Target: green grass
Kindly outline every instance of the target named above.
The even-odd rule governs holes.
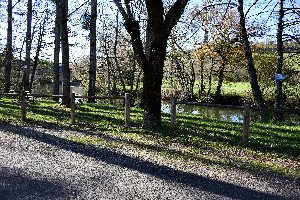
[[[233,94],[241,96],[245,96],[250,90],[251,92],[251,87],[249,82],[224,82],[223,87],[222,85],[222,90],[224,94]]]
[[[116,149],[123,149],[134,148],[143,155],[158,157],[161,159],[170,159],[183,161],[188,167],[191,163],[199,165],[214,166],[224,168],[232,168],[254,173],[267,173],[285,175],[300,179],[300,125],[284,123],[264,122],[254,122],[251,124],[250,137],[250,141],[246,144],[241,143],[242,124],[221,121],[211,118],[198,115],[187,115],[179,114],[177,120],[177,126],[174,132],[169,130],[169,115],[163,114],[163,126],[157,130],[148,130],[142,128],[142,111],[133,107],[131,114],[132,126],[129,130],[124,128],[124,111],[123,106],[119,105],[100,104],[87,104],[77,105],[76,112],[76,125],[72,126],[69,125],[69,109],[50,101],[43,101],[39,100],[34,104],[28,104],[29,108],[27,113],[28,123],[47,127],[54,126],[76,130],[80,130],[83,134],[80,136],[69,136],[69,140],[75,141],[87,144]],[[20,120],[20,113],[19,104],[16,100],[8,99],[0,99],[0,121],[9,121],[22,125],[24,124]]]
[[[224,81],[222,87],[222,93],[228,95],[235,95],[243,97],[246,96],[244,95],[250,92],[248,91],[251,91],[250,83],[248,82],[230,82]],[[216,91],[218,81],[212,81],[212,85],[211,92],[213,95]],[[169,84],[165,82],[162,87],[164,91],[172,90],[171,86]],[[197,94],[199,89],[199,80],[196,80],[195,83],[194,89],[194,93]],[[208,82],[204,85],[208,86]],[[208,90],[208,88],[205,89]]]

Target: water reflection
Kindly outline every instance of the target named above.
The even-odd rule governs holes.
[[[203,117],[212,118],[222,121],[239,122],[243,122],[243,111],[241,110],[227,109],[208,107],[197,106],[191,105],[186,105],[178,104],[180,105],[176,105],[176,111],[177,113],[186,114],[201,114]],[[163,113],[170,113],[171,106],[169,102],[163,102],[162,105],[161,109]]]
[[[222,121],[236,122],[241,123],[243,122],[243,110],[231,109],[222,108],[206,107],[191,105],[184,105],[180,104],[176,106],[177,113],[186,114],[191,114],[200,115],[205,118],[211,118]],[[273,113],[265,113],[253,112],[252,110],[251,115],[251,120],[256,121],[275,121],[275,117],[274,117]],[[300,124],[300,116],[289,114],[291,115],[285,115],[285,121],[288,122],[295,124]],[[163,101],[161,109],[163,113],[168,113],[169,115],[171,107],[170,102],[166,101]]]

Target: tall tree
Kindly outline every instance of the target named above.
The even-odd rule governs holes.
[[[280,0],[279,3],[279,14],[278,18],[277,37],[277,69],[276,73],[278,74],[282,74],[283,70],[283,27],[284,8],[283,6],[284,2],[284,0]],[[283,107],[283,103],[282,86],[282,81],[276,81],[276,85],[275,104],[275,108],[280,109]]]
[[[119,64],[117,51],[119,40],[118,42],[119,34],[119,14],[117,11],[116,15],[116,19],[115,34],[115,38],[113,48],[114,57],[115,63],[117,70],[119,79],[122,86],[122,93],[125,93],[126,88],[124,80],[122,76],[122,73],[120,68],[120,64]]]
[[[33,63],[31,76],[29,86],[29,90],[31,94],[32,91],[33,84],[35,76],[35,75],[39,60],[40,53],[43,47],[43,38],[45,34],[45,29],[46,23],[48,19],[48,10],[46,10],[46,13],[43,20],[40,24],[38,37],[36,50],[36,54],[35,54]]]
[[[60,31],[61,37],[62,57],[63,77],[63,104],[68,107],[70,106],[70,77],[69,58],[69,51],[68,32],[68,22],[67,24],[68,18],[68,0],[60,0],[59,4],[60,6],[60,10],[59,8],[60,14]]]
[[[256,70],[254,64],[254,62],[251,49],[247,31],[246,27],[246,23],[244,11],[244,7],[243,9],[244,4],[243,0],[238,0],[238,10],[240,17],[240,23],[241,33],[244,49],[245,56],[247,60],[248,72],[249,77],[250,79],[250,83],[255,102],[257,107],[260,108],[264,108],[265,106],[263,96],[260,87],[258,83]]]
[[[163,74],[164,62],[166,54],[167,41],[172,29],[177,23],[177,22],[183,13],[189,0],[177,0],[170,8],[167,12],[165,11],[162,0],[145,0],[147,11],[146,45],[144,47],[142,42],[139,22],[133,16],[130,0],[124,0],[125,7],[123,7],[121,0],[114,0],[115,3],[123,17],[124,21],[124,25],[131,38],[131,42],[136,58],[144,73],[143,84],[144,115],[144,126],[149,127],[154,127],[161,124],[161,90]]]
[[[96,76],[97,63],[96,48],[97,40],[96,35],[96,31],[97,11],[97,0],[91,0],[91,8],[90,27],[90,59],[89,76],[89,80],[88,95],[91,96],[95,96],[95,92]],[[95,102],[95,100],[93,99],[89,99],[89,102]]]
[[[29,89],[29,77],[31,65],[31,61],[30,57],[32,41],[31,31],[32,19],[32,0],[28,0],[27,5],[27,23],[26,40],[26,57],[25,61],[26,63],[26,67],[24,67],[23,82],[23,89],[26,91],[30,90]]]
[[[7,30],[7,36],[6,53],[5,61],[4,79],[4,92],[9,92],[11,83],[10,78],[11,74],[12,58],[12,0],[8,0],[7,8],[7,12],[8,16],[7,21],[8,25]]]
[[[60,46],[60,0],[55,0],[56,7],[55,16],[55,25],[54,32],[55,36],[54,43],[54,56],[53,73],[53,93],[54,95],[58,95],[59,93],[59,64]],[[60,100],[58,98],[54,98],[55,102],[56,101]]]

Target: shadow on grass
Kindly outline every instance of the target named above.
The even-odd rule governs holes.
[[[110,150],[87,145],[76,142],[74,142],[41,132],[22,128],[6,123],[2,123],[0,130],[4,130],[19,135],[45,143],[53,145],[62,149],[94,158],[107,163],[116,165],[156,177],[163,180],[180,183],[194,188],[201,191],[212,193],[230,198],[239,199],[272,199],[274,200],[283,198],[273,194],[269,194],[251,189],[220,181],[211,179],[190,173],[179,171],[168,167],[155,164],[148,161],[144,161],[137,158],[127,156]]]
[[[28,106],[27,112],[31,111],[34,114],[46,115],[47,116],[61,119],[62,118],[68,118],[70,114],[69,112],[56,109],[48,107],[44,107],[44,108],[34,106],[30,106],[29,108]]]
[[[20,115],[21,117],[20,111],[16,110],[0,110],[0,115],[7,118],[15,118],[16,120],[21,118]]]
[[[120,107],[117,107],[112,105],[108,105],[94,104],[89,103],[87,104],[82,104],[84,105],[78,104],[77,103],[76,108],[83,112],[97,112],[101,111],[101,112],[105,111],[109,113],[110,112],[115,111],[120,112],[124,112],[124,108]]]
[[[8,102],[0,102],[0,107],[3,107],[7,109],[20,109],[20,105],[19,104],[15,104]]]
[[[174,138],[175,138],[180,134],[182,139],[185,138],[188,143],[188,139],[196,136],[201,138],[206,141],[217,142],[232,146],[241,146],[249,148],[253,150],[257,150],[266,152],[271,153],[276,153],[283,156],[291,156],[296,158],[300,156],[300,143],[299,145],[300,134],[297,130],[287,131],[286,129],[278,128],[266,128],[259,124],[253,123],[250,128],[250,138],[248,143],[244,144],[241,143],[242,135],[242,124],[238,123],[218,121],[207,119],[202,119],[198,117],[181,116],[177,119],[182,125],[179,124],[176,128]]]
[[[236,147],[245,147],[257,151],[261,151],[269,153],[275,153],[286,157],[289,156],[296,158],[300,156],[300,143],[299,145],[300,134],[295,130],[290,131],[286,134],[286,130],[277,126],[265,128],[262,124],[252,123],[250,131],[250,141],[246,144],[241,144],[242,130],[242,124],[233,122],[217,121],[212,119],[202,118],[198,115],[192,116],[178,115],[178,126],[174,132],[170,131],[169,124],[169,115],[163,113],[164,125],[155,131],[144,130],[143,134],[159,136],[165,140],[171,140],[185,145],[189,145],[195,148],[203,148],[202,142],[211,143],[216,143],[227,146]],[[55,107],[40,105],[31,105],[29,110],[33,112],[33,116],[30,116],[27,121],[32,124],[40,125],[48,128],[58,126],[62,128],[73,130],[88,129],[94,131],[105,131],[109,128],[114,127],[124,127],[124,120],[120,118],[120,113],[124,112],[123,108],[110,105],[89,104],[86,106],[79,106],[76,111],[76,126],[70,127],[68,123],[70,113],[68,111],[54,108]],[[5,113],[5,111],[0,111],[1,115],[18,118],[19,114],[19,107],[13,106],[13,103],[5,103],[5,105],[10,106],[11,110],[17,112],[9,113]],[[33,118],[34,114],[38,114],[53,117],[52,121],[43,119]],[[131,125],[140,127],[143,121],[135,119]],[[132,115],[141,115],[139,110],[133,108]]]
[[[9,102],[1,100],[0,103],[0,115],[8,118],[20,118],[20,105],[17,104],[12,102]]]
[[[197,148],[197,151],[190,150],[189,152],[181,151],[182,146],[177,149],[170,147],[164,143],[162,144],[147,144],[130,139],[121,138],[116,135],[116,137],[89,132],[80,132],[84,135],[89,136],[93,136],[102,140],[105,140],[107,145],[110,142],[117,142],[120,144],[127,146],[133,146],[139,149],[145,149],[150,150],[156,152],[167,154],[169,156],[181,158],[185,160],[195,160],[199,161],[204,164],[209,165],[215,165],[226,168],[230,167],[255,174],[261,176],[265,176],[272,174],[283,174],[283,173],[267,165],[257,165],[257,163],[250,160],[246,160],[240,159],[238,155],[227,155],[222,153],[221,149],[217,149],[213,147],[207,146],[202,143],[201,147]],[[216,159],[216,157],[209,157],[205,155],[202,155],[202,152],[208,153],[208,152],[212,155],[221,156],[222,159]],[[82,143],[88,143],[84,138]],[[135,131],[130,131],[128,132],[132,133]],[[140,133],[137,130],[136,133]],[[191,144],[188,145],[191,146]]]
[[[0,168],[0,196],[2,200],[19,199],[67,199],[75,195],[76,191],[71,190],[67,188],[65,184],[58,181],[39,180],[37,179],[22,175],[25,173],[18,169]]]
[[[120,125],[124,124],[124,119],[119,119],[115,118],[112,114],[108,116],[109,115],[103,115],[103,113],[85,113],[81,112],[76,114],[77,118],[76,116],[77,121],[81,122],[85,122],[93,124],[94,123],[100,123],[109,124]],[[107,123],[104,123],[105,122]]]

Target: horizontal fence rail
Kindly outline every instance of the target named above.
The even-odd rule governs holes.
[[[213,104],[206,103],[196,102],[190,102],[176,101],[176,104],[191,105],[206,107],[224,108],[237,109],[242,110],[244,109],[243,106],[237,106],[229,105]]]
[[[125,99],[125,96],[75,96],[75,98],[82,99]]]
[[[37,94],[27,94],[26,97],[30,97],[41,98],[62,98],[65,96],[61,95],[51,95]]]
[[[203,107],[221,108],[243,110],[243,125],[242,142],[248,142],[249,138],[250,122],[251,122],[250,118],[251,110],[254,111],[266,112],[273,113],[278,113],[295,114],[300,116],[300,110],[296,110],[276,109],[270,109],[268,108],[264,109],[254,108],[250,106],[250,104],[245,102],[243,106],[224,105],[218,104],[213,104],[197,102],[191,102],[177,101],[176,98],[172,98],[171,101],[171,107],[170,111],[171,117],[171,129],[174,130],[176,126],[176,105],[191,105]]]

